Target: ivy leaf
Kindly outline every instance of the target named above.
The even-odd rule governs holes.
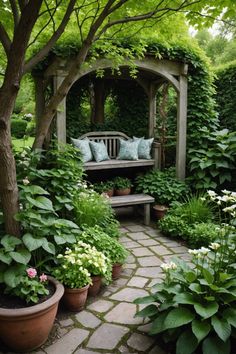
[[[213,316],[211,320],[212,325],[215,331],[219,337],[220,338],[225,342],[230,336],[231,334],[231,327],[229,323],[224,319],[220,319],[216,316]]]
[[[219,309],[219,305],[215,302],[211,302],[206,304],[201,304],[199,303],[194,305],[195,311],[204,319],[206,319],[212,316],[216,313],[217,313],[218,309]]]
[[[198,340],[198,342],[199,342],[207,336],[211,329],[211,326],[205,321],[200,321],[196,319],[192,321],[192,331]]]

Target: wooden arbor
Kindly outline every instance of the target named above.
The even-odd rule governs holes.
[[[186,156],[186,141],[187,119],[187,76],[188,66],[184,63],[165,60],[159,60],[151,56],[147,56],[141,60],[135,60],[135,63],[140,73],[144,73],[144,75],[138,75],[136,80],[143,88],[148,96],[149,108],[149,114],[148,129],[149,137],[153,137],[156,123],[156,94],[158,89],[164,82],[168,82],[172,84],[177,93],[177,135],[176,158],[176,175],[181,180],[185,179]],[[52,64],[47,68],[42,76],[35,76],[36,88],[36,117],[39,118],[43,111],[45,103],[44,92],[44,85],[45,79],[52,78],[54,90],[57,90],[67,73],[68,67],[70,66],[72,59],[63,60],[57,57]],[[58,141],[60,143],[66,143],[66,96],[59,106],[56,115],[56,126]],[[93,73],[100,69],[106,70],[112,68],[112,61],[105,59],[99,59],[91,65],[86,66],[78,72],[77,76],[71,84],[71,86],[78,80],[86,75]],[[121,70],[126,68],[130,65],[125,63],[121,66]]]

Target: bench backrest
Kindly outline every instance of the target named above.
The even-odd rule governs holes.
[[[79,137],[81,138],[78,139],[83,139],[87,137],[88,139],[96,142],[103,141],[107,148],[108,154],[110,158],[116,158],[118,154],[119,150],[119,139],[128,140],[130,139],[127,135],[121,132],[113,131],[99,131],[95,132],[89,132]]]

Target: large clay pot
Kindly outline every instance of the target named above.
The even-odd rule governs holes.
[[[120,196],[129,195],[131,192],[131,188],[126,188],[122,189],[116,189],[115,191],[115,195]]]
[[[55,286],[55,293],[47,300],[39,304],[25,308],[13,309],[0,308],[0,340],[12,350],[18,353],[31,351],[41,346],[47,339],[52,328],[57,311],[59,301],[63,295],[64,291],[64,287],[55,279],[51,277],[48,277],[49,281]]]
[[[80,311],[83,309],[87,299],[89,285],[86,285],[85,287],[77,289],[65,288],[65,291],[62,300],[68,310],[73,311]]]
[[[102,281],[102,277],[99,275],[95,276],[92,276],[92,285],[89,286],[88,293],[89,295],[94,297],[95,296],[99,293],[101,287]]]
[[[122,270],[122,264],[118,263],[114,263],[116,264],[113,264],[112,269],[112,279],[115,280],[119,278]]]
[[[168,209],[165,205],[159,205],[157,204],[153,206],[153,213],[155,217],[159,220],[163,218],[165,215]]]

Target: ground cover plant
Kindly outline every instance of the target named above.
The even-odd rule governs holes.
[[[179,259],[174,259],[169,263],[161,264],[165,277],[163,282],[154,286],[152,296],[136,299],[135,303],[142,304],[150,304],[135,315],[142,317],[149,317],[152,324],[150,334],[154,335],[161,334],[166,342],[171,342],[176,344],[175,350],[176,354],[191,354],[200,349],[203,354],[214,353],[231,354],[231,342],[235,334],[236,324],[235,320],[236,310],[236,292],[235,257],[236,245],[235,221],[236,213],[235,208],[236,196],[234,192],[224,191],[223,197],[211,191],[207,194],[211,200],[220,206],[228,223],[221,223],[216,241],[209,244],[209,248],[203,247],[199,249],[189,250],[189,254],[192,256],[191,265]]]

